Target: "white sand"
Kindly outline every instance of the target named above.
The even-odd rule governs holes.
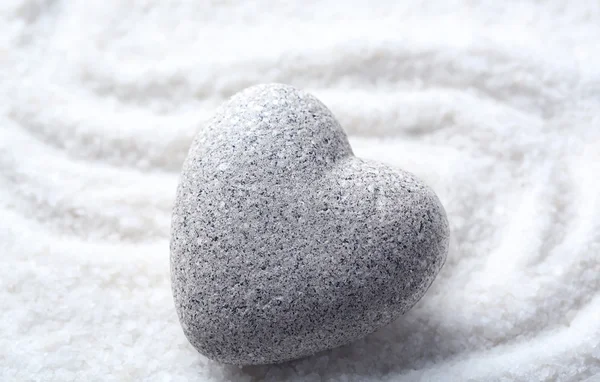
[[[230,2],[182,1],[69,1],[4,0],[0,2],[0,346],[0,381],[136,380],[281,381],[439,380],[444,381],[544,380],[577,381],[600,373],[600,4],[596,1],[554,1],[542,6],[528,1],[484,6],[472,1],[440,1],[439,5],[357,6],[331,4],[311,5],[299,0],[295,4],[233,7]],[[224,98],[247,85],[276,81],[308,89],[329,105],[349,133],[356,153],[416,172],[434,188],[447,208],[454,238],[447,265],[424,299],[405,318],[353,345],[284,365],[243,368],[221,366],[198,355],[185,339],[178,324],[170,294],[168,248],[170,214],[179,168],[193,134]]]

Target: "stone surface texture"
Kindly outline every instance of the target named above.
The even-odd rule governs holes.
[[[408,172],[355,158],[345,133],[330,111],[314,96],[286,85],[272,84],[251,87],[237,94],[219,108],[212,121],[197,134],[184,165],[172,216],[171,263],[172,288],[178,315],[187,338],[199,352],[214,360],[237,365],[276,363],[297,358],[342,345],[362,337],[391,322],[409,309],[423,296],[445,261],[448,247],[449,231],[445,212],[434,192]]]

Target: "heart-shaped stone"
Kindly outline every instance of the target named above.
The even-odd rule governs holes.
[[[330,111],[313,96],[286,85],[272,84],[251,87],[235,95],[219,109],[210,123],[197,134],[184,164],[173,212],[171,247],[171,276],[176,309],[186,336],[198,352],[221,362],[241,365],[273,363],[297,358],[348,343],[364,336],[387,324],[408,310],[423,296],[445,261],[450,233],[444,210],[434,192],[406,171],[355,158],[344,132]]]

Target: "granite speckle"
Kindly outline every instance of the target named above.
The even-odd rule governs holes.
[[[176,309],[185,334],[194,347],[207,357],[226,363],[242,365],[274,363],[301,357],[345,344],[362,337],[391,322],[409,309],[423,296],[444,263],[448,247],[449,231],[444,210],[434,192],[408,172],[355,158],[344,132],[330,111],[314,96],[286,85],[272,84],[251,87],[237,94],[219,108],[211,122],[197,134],[184,165],[172,216],[171,261],[172,285]]]

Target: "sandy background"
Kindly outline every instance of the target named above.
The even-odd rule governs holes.
[[[287,5],[194,1],[60,1],[10,0],[0,2],[0,361],[0,381],[138,380],[231,381],[410,381],[583,380],[600,373],[600,3],[595,1],[503,2],[449,1],[362,6],[348,2],[292,2]],[[226,97],[248,85],[277,81],[308,89],[329,105],[349,134],[355,154],[413,171],[435,189],[448,211],[452,232],[451,250],[446,265],[425,298],[399,321],[352,345],[282,365],[245,368],[222,366],[199,355],[187,342],[177,322],[170,291],[168,241],[171,208],[181,164],[195,132]]]

